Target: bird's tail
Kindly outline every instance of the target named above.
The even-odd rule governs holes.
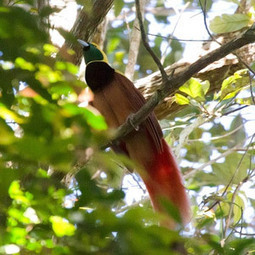
[[[177,209],[182,223],[185,224],[190,221],[190,205],[188,197],[185,189],[180,171],[174,156],[171,150],[164,139],[162,139],[163,151],[156,155],[154,162],[147,171],[147,176],[144,180],[146,186],[148,191],[154,208],[159,211],[163,212],[165,211],[164,206],[161,202],[167,199],[171,205]],[[168,224],[172,229],[175,225],[174,220],[169,220]]]

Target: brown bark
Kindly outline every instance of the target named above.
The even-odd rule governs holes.
[[[76,39],[80,39],[86,41],[90,41],[98,28],[99,25],[101,24],[108,12],[111,8],[113,4],[114,0],[96,0],[94,1],[90,0],[85,2],[87,3],[78,14],[74,25],[70,32],[74,38],[71,40],[67,40],[61,49],[61,53],[62,57],[76,65],[79,65],[81,62],[82,53],[82,49],[78,43],[77,43]],[[71,49],[76,53],[72,55],[68,54],[68,49]]]
[[[231,54],[209,65],[205,68],[197,73],[193,76],[202,80],[209,80],[210,84],[210,88],[207,95],[209,95],[219,90],[224,79],[231,75],[235,72],[240,69],[245,68],[244,64],[237,59],[237,57]],[[150,75],[135,82],[135,84],[145,97],[147,100],[152,96],[154,92],[158,90],[162,84],[161,73],[158,71]],[[174,103],[173,96],[178,89],[177,87],[172,93],[168,96],[154,109],[158,119],[163,119],[169,115],[175,113],[184,107]],[[249,65],[251,63],[255,60],[255,44],[253,43],[240,48],[242,49],[237,50],[239,57],[241,57],[242,61]],[[170,66],[166,67],[165,70],[169,76],[174,72],[174,76],[179,74],[186,68],[187,68],[192,64],[189,62],[184,62],[180,61]],[[202,53],[204,55],[212,50],[208,49]]]
[[[125,76],[132,80],[135,72],[135,64],[136,64],[139,51],[140,44],[141,38],[141,34],[139,28],[139,21],[137,16],[134,21],[132,32],[130,34],[129,42],[129,46],[128,63],[125,70]],[[142,16],[144,16],[144,11],[146,4],[146,0],[142,0],[140,4]]]
[[[198,73],[209,67],[209,66],[217,61],[219,61],[231,53],[241,49],[243,47],[250,44],[255,43],[255,22],[253,26],[236,38],[216,49],[203,56],[193,63],[187,66],[181,71],[175,74],[176,75],[171,75],[162,83],[158,90],[156,90],[147,102],[141,109],[131,116],[128,121],[119,127],[115,139],[113,139],[112,143],[117,142],[120,137],[124,137],[132,131],[134,126],[139,126],[155,108],[157,106],[162,102],[169,96],[173,94],[176,90],[186,82],[193,76],[193,77]]]
[[[102,36],[105,32],[106,25],[104,19],[113,4],[113,0],[107,0],[103,1],[99,0],[95,0],[94,4],[91,0],[87,2],[92,4],[90,9],[87,4],[79,13],[75,23],[71,31],[74,37],[87,41],[91,41],[92,39],[102,46]],[[193,76],[203,80],[209,80],[211,85],[208,94],[210,94],[220,89],[222,81],[227,77],[239,69],[244,68],[244,65],[237,58],[237,57],[231,54],[211,64]],[[156,72],[135,82],[135,84],[146,98],[147,100],[152,96],[154,92],[158,90],[162,84],[161,76],[160,72]],[[179,88],[175,88],[155,109],[155,113],[159,119],[163,119],[170,114],[175,113],[183,107],[173,102],[173,95]],[[76,65],[80,65],[82,54],[81,47],[77,44],[76,41],[67,41],[62,48],[61,53],[70,61]],[[249,64],[254,61],[254,51],[255,47],[254,44],[249,44],[236,51],[242,60],[247,64]],[[174,75],[177,75],[185,69],[189,67],[192,63],[188,62],[181,62],[181,61],[165,68],[167,74],[171,75],[174,71]],[[218,39],[223,44],[236,37],[240,32],[239,30],[238,32],[221,35]],[[205,44],[198,59],[202,56],[212,51],[211,48],[215,48],[215,42]],[[67,48],[73,49],[76,54],[74,55],[67,55]]]
[[[249,66],[255,59],[254,53],[255,47],[255,43],[251,43],[240,48],[234,48],[232,54],[221,56],[225,58],[216,58],[219,60],[209,64],[203,69],[198,70],[197,73],[193,72],[193,76],[202,80],[209,80],[211,86],[208,92],[209,95],[219,90],[224,79],[231,75],[238,70]],[[162,69],[162,65],[155,58],[154,54],[148,46],[146,35],[143,26],[141,18],[140,21],[140,25],[144,46],[152,56],[160,71],[136,82],[136,85],[148,100],[155,92],[163,87],[162,83],[166,80],[166,73],[169,78],[171,75],[178,76],[181,72],[188,73],[189,66],[193,69],[195,65],[188,62],[179,62],[165,68],[165,73]],[[248,28],[243,28],[242,30],[230,33],[214,36],[212,37],[209,31],[208,32],[212,39],[212,41],[204,44],[201,52],[198,56],[197,62],[199,58],[206,55],[210,58],[210,54],[214,49],[226,44],[231,41],[239,37]],[[176,88],[168,86],[171,91],[167,97],[164,96],[164,100],[159,103],[154,110],[159,120],[166,117],[170,114],[176,112],[184,107],[176,104],[172,96],[182,84],[179,84]],[[242,0],[237,8],[236,13],[247,13],[250,7],[250,1]],[[137,6],[139,8],[139,0],[136,0]],[[204,20],[206,28],[207,27],[206,18]],[[204,12],[205,18],[206,16],[206,12]]]

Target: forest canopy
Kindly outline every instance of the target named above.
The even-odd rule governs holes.
[[[254,128],[255,124],[254,55],[255,29],[254,22],[255,4],[253,0],[212,1],[208,0],[178,1],[115,0],[25,1],[1,0],[0,5],[0,231],[0,254],[201,254],[255,254],[255,215]],[[109,130],[104,118],[90,103],[92,96],[84,79],[84,64],[82,60],[82,48],[76,39],[97,43],[105,52],[111,66],[129,78],[146,98],[147,103],[140,115],[134,114],[135,128],[153,109],[160,122],[164,137],[176,156],[191,203],[192,219],[190,223],[172,230],[160,225],[163,216],[153,210],[146,188],[136,171],[129,171],[136,168],[135,163],[124,155],[115,154],[108,146],[134,128],[128,121],[124,127],[116,132]],[[174,218],[174,209],[169,205],[167,212]]]

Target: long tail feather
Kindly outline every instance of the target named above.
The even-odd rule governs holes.
[[[188,197],[184,187],[182,178],[174,156],[171,150],[164,139],[162,139],[163,151],[156,156],[154,162],[155,163],[151,165],[150,169],[146,169],[149,176],[146,177],[144,181],[148,191],[154,208],[160,211],[164,211],[160,202],[160,197],[168,199],[179,211],[183,224],[189,223],[190,219],[190,206]],[[175,225],[171,223],[170,225]]]

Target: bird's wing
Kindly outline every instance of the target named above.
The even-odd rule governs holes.
[[[140,92],[134,85],[132,82],[119,72],[115,72],[114,74],[114,78],[116,82],[120,88],[126,96],[131,108],[133,113],[137,112],[146,102],[146,101]],[[145,120],[143,124],[150,135],[158,151],[162,151],[162,138],[163,134],[158,122],[154,113],[151,113],[147,119]]]

